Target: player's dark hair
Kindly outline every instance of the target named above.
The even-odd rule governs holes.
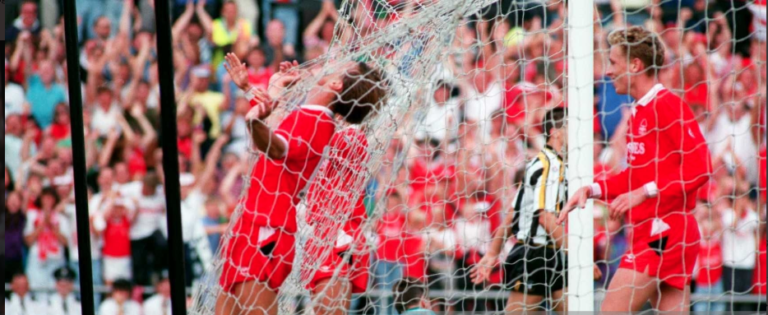
[[[337,97],[333,104],[332,108],[335,113],[344,117],[345,121],[352,124],[360,124],[373,111],[377,110],[385,100],[386,92],[384,87],[385,83],[383,78],[383,74],[378,70],[373,68],[362,62],[358,62],[356,69],[347,71],[342,80],[343,90]]]
[[[543,123],[543,130],[547,141],[549,141],[551,135],[552,129],[558,128],[562,128],[565,124],[566,112],[565,108],[561,107],[556,107],[547,112],[544,118]]]
[[[413,278],[404,278],[397,283],[394,287],[394,306],[397,312],[401,314],[414,306],[418,306],[421,300],[427,297],[427,289],[425,285],[419,281]]]

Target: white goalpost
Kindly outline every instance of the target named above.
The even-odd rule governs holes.
[[[568,42],[567,54],[568,62],[567,90],[568,108],[568,181],[569,195],[574,193],[578,188],[592,183],[594,158],[593,149],[594,89],[593,63],[594,57],[594,0],[588,0],[578,5],[569,5],[567,22]],[[568,223],[568,306],[568,311],[597,311],[593,287],[594,245],[593,240],[594,234],[592,204],[591,200],[585,208],[570,213]]]

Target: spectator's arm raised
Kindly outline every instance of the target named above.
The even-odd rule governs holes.
[[[134,1],[123,1],[123,6],[121,16],[119,22],[118,36],[123,35],[128,36],[130,30],[131,24],[131,15],[134,9]]]
[[[187,2],[185,10],[175,22],[172,27],[172,34],[174,45],[178,43],[179,39],[181,36],[182,32],[186,29],[195,13],[195,8],[193,0],[187,0]],[[204,3],[206,1],[198,1]]]
[[[205,5],[206,1],[202,1],[198,0],[196,8],[196,13],[202,27],[205,32],[206,38],[210,41],[212,41],[212,30],[213,20],[210,16],[205,10]]]

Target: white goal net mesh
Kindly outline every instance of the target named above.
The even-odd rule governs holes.
[[[629,208],[628,214],[613,216],[612,203],[622,198],[606,190],[592,208],[594,223],[594,260],[588,263],[602,274],[594,283],[595,308],[599,308],[605,296],[619,297],[606,303],[638,304],[645,309],[660,308],[658,301],[635,301],[652,288],[692,284],[693,298],[681,309],[765,309],[765,253],[765,4],[736,1],[637,1],[595,0],[594,42],[579,43],[594,46],[594,104],[568,104],[568,10],[564,1],[418,0],[343,1],[328,53],[299,67],[308,75],[279,94],[280,106],[265,123],[286,141],[288,156],[276,160],[252,148],[251,165],[238,209],[205,276],[195,286],[191,314],[240,315],[256,310],[286,314],[318,314],[338,309],[357,314],[395,314],[403,295],[392,294],[398,280],[412,277],[430,289],[424,298],[436,312],[482,313],[516,309],[557,309],[564,305],[566,272],[584,272],[584,262],[565,263],[567,254],[544,223],[535,222],[540,210],[557,216],[565,203],[565,143],[593,151],[596,182],[625,173],[632,189],[644,188],[637,178],[658,182],[651,198]],[[632,67],[643,61],[625,61],[622,69],[610,60],[609,32],[636,24],[655,34],[665,49],[664,61],[651,76],[691,111],[696,122],[654,123],[666,113],[656,111],[647,126],[633,120],[639,103],[653,103],[659,93],[647,101],[620,94],[616,84],[636,85]],[[349,74],[348,63],[361,62],[383,73],[386,101],[357,126],[335,115],[335,134],[323,134],[319,125],[302,125],[295,117],[335,74],[368,81],[366,73]],[[554,145],[546,119],[556,107],[595,106],[593,139],[568,139]],[[713,162],[693,177],[669,177],[661,173],[691,173],[685,163],[695,149],[665,138],[671,125],[698,126]],[[611,284],[620,268],[641,270],[658,282]],[[498,254],[486,277],[475,284],[470,272],[490,251]],[[318,284],[349,283],[337,306],[323,298],[337,293]],[[507,229],[506,221],[513,225],[499,251],[492,249],[495,232]],[[277,297],[241,286],[247,282],[269,283]],[[640,145],[635,132],[659,134],[653,148]],[[703,183],[669,199],[665,192],[701,179]],[[652,244],[639,249],[635,233],[648,232]],[[662,271],[668,264],[683,266],[679,273]],[[524,299],[508,304],[510,292],[519,293]],[[671,158],[680,160],[678,168],[666,169]],[[666,204],[683,204],[679,211],[670,211]],[[290,155],[301,149],[301,159]],[[407,307],[427,306],[417,301]],[[279,199],[291,201],[285,208]],[[646,164],[631,162],[643,158]]]

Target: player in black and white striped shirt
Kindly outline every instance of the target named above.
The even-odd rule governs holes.
[[[549,299],[554,310],[562,312],[565,308],[563,290],[566,286],[566,267],[565,254],[561,249],[565,239],[563,227],[555,225],[558,213],[565,202],[567,189],[565,164],[561,154],[566,148],[567,131],[565,125],[565,108],[554,108],[545,115],[543,127],[547,145],[534,159],[527,163],[524,177],[515,200],[514,206],[506,216],[502,227],[497,230],[488,252],[472,272],[473,282],[478,283],[485,281],[493,268],[499,263],[498,255],[508,236],[514,233],[518,242],[511,251],[503,265],[505,273],[504,280],[506,289],[511,290],[505,312],[512,312],[536,309],[544,299]]]

